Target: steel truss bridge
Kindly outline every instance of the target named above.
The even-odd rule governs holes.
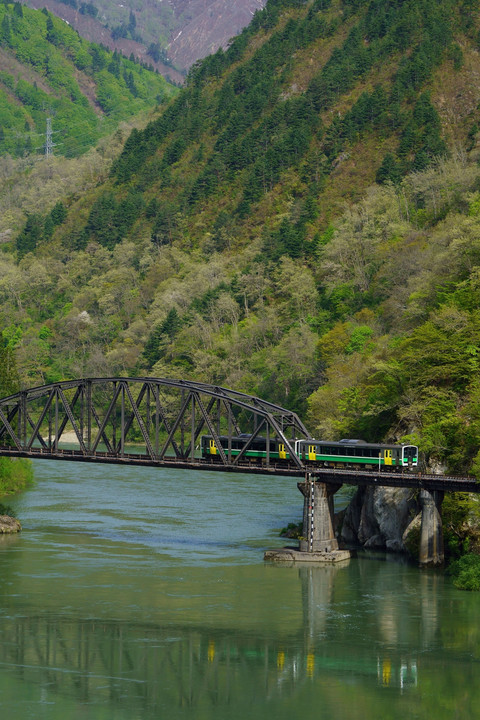
[[[181,380],[113,377],[65,381],[25,390],[0,400],[0,456],[37,458],[94,462],[270,474],[298,477],[308,476],[332,485],[345,483],[356,485],[376,484],[397,487],[424,488],[430,490],[480,492],[480,485],[473,477],[450,477],[412,472],[397,473],[322,467],[307,463],[295,453],[295,439],[312,437],[298,416],[294,412],[256,397],[215,385]],[[199,448],[201,435],[210,435],[217,449],[216,461],[202,457]],[[276,439],[283,444],[289,457],[288,462],[269,457],[270,439]],[[251,458],[246,454],[259,436],[266,438],[266,458]],[[240,452],[232,453],[232,439],[242,434],[247,439]]]
[[[64,381],[23,391],[0,400],[0,455],[146,465],[241,471],[247,467],[258,472],[283,472],[297,476],[303,473],[303,464],[294,451],[294,439],[301,437],[311,437],[296,413],[255,397],[214,385],[171,379],[111,377]],[[252,466],[247,453],[259,435],[267,439],[267,455],[261,467]],[[199,445],[202,434],[211,435],[217,449],[218,461],[214,463],[199,456]],[[278,438],[292,459],[290,463],[277,464],[269,456],[269,439]],[[232,454],[232,438],[242,434],[249,436],[240,453]],[[229,438],[221,442],[220,436]]]

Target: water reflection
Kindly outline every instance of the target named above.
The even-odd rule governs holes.
[[[17,720],[62,720],[66,717],[100,720],[282,720],[301,717],[305,720],[366,720],[371,717],[449,720],[477,718],[480,696],[478,682],[480,632],[478,596],[457,591],[443,575],[392,562],[390,557],[353,560],[343,567],[281,567],[262,563],[263,553],[299,506],[296,488],[280,481],[260,483],[249,476],[226,478],[221,493],[222,474],[196,476],[115,469],[105,475],[103,470],[46,463],[44,479],[15,502],[25,531],[13,538],[0,538],[0,712]]]
[[[208,622],[205,627],[174,623],[167,616],[165,624],[69,617],[59,614],[3,615],[0,624],[0,664],[9,677],[38,688],[45,702],[62,696],[83,704],[91,703],[154,712],[161,708],[243,706],[254,697],[270,699],[294,695],[304,683],[336,678],[350,683],[368,680],[378,686],[405,690],[418,685],[417,657],[406,656],[398,646],[398,633],[421,633],[421,643],[424,649],[435,635],[436,582],[430,576],[423,580],[422,597],[410,596],[396,603],[393,595],[381,598],[376,592],[384,581],[380,572],[374,579],[372,595],[359,592],[355,603],[342,601],[347,579],[352,580],[351,568],[331,567],[302,567],[289,574],[303,612],[303,622],[295,632],[256,637],[249,633],[214,629]],[[351,628],[368,620],[368,606],[376,598],[374,622],[376,626],[370,649],[360,645]],[[423,608],[428,608],[428,621],[424,623]],[[354,605],[358,603],[358,618],[353,617]]]
[[[302,586],[306,664],[306,676],[313,677],[315,671],[321,672],[325,669],[362,675],[376,673],[379,684],[384,687],[398,687],[402,689],[417,685],[417,663],[415,658],[405,656],[393,649],[398,647],[399,632],[404,624],[402,616],[405,610],[402,603],[391,593],[363,595],[363,604],[375,597],[377,632],[372,635],[372,639],[377,636],[385,645],[376,657],[370,656],[369,661],[362,660],[358,661],[353,654],[343,655],[353,619],[349,611],[342,616],[341,609],[345,607],[335,594],[335,582],[337,578],[344,579],[342,569],[346,564],[332,566],[300,568],[299,573]],[[336,632],[343,626],[349,629],[338,642],[342,650],[338,657],[334,647],[328,646],[328,654],[325,653],[325,640],[329,640],[333,622]],[[415,615],[407,611],[407,621],[413,623]],[[384,582],[379,576],[376,584]],[[430,592],[429,599],[430,604],[433,596]]]
[[[18,680],[41,687],[44,694],[53,700],[59,693],[83,703],[131,704],[153,710],[161,706],[173,707],[205,705],[217,706],[244,702],[246,687],[250,696],[291,694],[300,685],[316,676],[325,678],[325,673],[341,676],[370,676],[383,686],[406,688],[417,683],[416,662],[390,654],[359,664],[358,659],[313,648],[310,644],[295,646],[225,634],[216,635],[184,628],[137,626],[125,623],[45,617],[7,618],[1,622],[0,662],[3,669]]]

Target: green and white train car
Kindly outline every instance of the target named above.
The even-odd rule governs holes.
[[[373,469],[383,468],[393,470],[414,468],[418,466],[418,447],[413,445],[375,444],[356,439],[345,439],[337,442],[308,439],[296,441],[295,450],[298,456],[305,461],[331,467],[348,465],[354,467]]]
[[[357,469],[387,470],[395,471],[412,469],[418,467],[418,447],[413,445],[375,444],[356,439],[346,439],[336,442],[311,439],[301,439],[290,442],[296,455],[307,464],[328,467],[349,467]],[[246,461],[262,463],[268,456],[270,461],[290,461],[290,454],[283,441],[277,438],[270,438],[268,454],[266,437],[259,436],[251,440],[251,435],[245,434],[229,438],[221,435],[219,439],[224,452],[234,458],[238,456],[249,442],[248,448],[242,453]],[[219,459],[219,452],[212,435],[204,435],[201,439],[201,456],[214,461]]]

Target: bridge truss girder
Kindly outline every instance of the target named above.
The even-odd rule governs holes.
[[[75,445],[75,454],[84,459],[99,456],[122,460],[129,457],[133,443],[141,448],[140,454],[152,463],[175,459],[184,462],[198,463],[201,459],[196,454],[201,435],[209,435],[214,441],[220,464],[231,469],[243,466],[247,459],[246,453],[259,435],[266,439],[266,455],[262,464],[270,468],[270,440],[275,438],[284,445],[294,467],[303,471],[303,463],[295,454],[294,439],[311,437],[296,413],[276,405],[246,394],[214,385],[187,381],[153,378],[133,378],[111,377],[66,381],[22,391],[0,400],[0,448],[10,448],[14,453],[58,455],[65,441]],[[241,434],[248,436],[240,454],[232,455],[232,438]]]

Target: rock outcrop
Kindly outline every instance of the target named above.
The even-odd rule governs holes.
[[[7,515],[0,515],[0,534],[7,534],[16,533],[21,530],[21,525],[19,521],[15,518],[11,517]]]
[[[410,544],[405,542],[408,536],[407,530],[419,511],[417,496],[411,489],[367,486],[358,488],[345,513],[340,535],[340,539],[348,545],[361,545],[366,548],[383,549],[395,552],[401,552],[410,551]]]

